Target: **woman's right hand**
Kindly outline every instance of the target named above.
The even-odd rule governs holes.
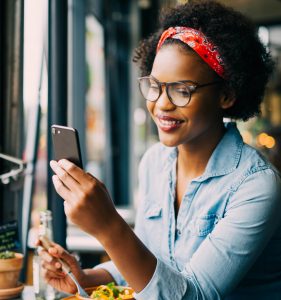
[[[77,292],[76,286],[69,276],[63,272],[61,264],[58,260],[58,258],[62,259],[69,266],[71,271],[76,278],[82,286],[85,285],[87,275],[85,273],[81,268],[76,258],[59,245],[52,242],[52,247],[50,247],[48,251],[43,249],[39,254],[42,260],[43,274],[45,281],[56,289],[62,291],[73,294]],[[40,241],[38,244],[40,245]]]

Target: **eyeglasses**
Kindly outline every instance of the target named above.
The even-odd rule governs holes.
[[[162,93],[162,86],[165,86],[167,95],[170,102],[179,107],[184,107],[190,102],[192,93],[199,88],[216,84],[221,83],[221,81],[214,81],[209,83],[203,84],[199,84],[195,82],[188,80],[181,81],[175,82],[161,82],[152,76],[147,76],[138,78],[139,84],[139,88],[141,93],[146,100],[153,102],[157,101]]]

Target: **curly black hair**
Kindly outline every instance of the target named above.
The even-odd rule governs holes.
[[[135,51],[133,61],[139,63],[142,75],[150,74],[156,53],[156,48],[162,32],[170,27],[181,26],[189,27],[200,30],[216,45],[225,65],[225,86],[234,93],[236,101],[232,107],[224,111],[224,117],[245,121],[251,117],[258,115],[260,111],[260,103],[262,102],[267,82],[273,70],[273,62],[269,53],[259,39],[256,26],[247,18],[240,13],[215,1],[204,1],[192,1],[172,8],[164,9],[160,15],[160,25],[158,30],[148,38],[141,41],[139,46]],[[177,40],[176,44],[181,43],[184,48],[189,48],[184,44]],[[171,42],[169,39],[163,44]]]

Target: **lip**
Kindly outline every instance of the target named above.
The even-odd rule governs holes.
[[[180,119],[175,118],[170,116],[164,115],[156,115],[157,123],[157,125],[162,131],[169,132],[173,131],[177,129],[181,126],[184,121]]]

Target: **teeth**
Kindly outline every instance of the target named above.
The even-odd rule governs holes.
[[[172,126],[178,124],[182,123],[181,122],[181,121],[176,120],[178,121],[171,121],[160,119],[159,120],[162,125],[168,126]]]

